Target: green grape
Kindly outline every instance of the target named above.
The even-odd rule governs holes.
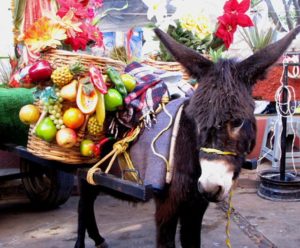
[[[54,115],[50,115],[50,119],[53,120],[55,120],[55,116]]]

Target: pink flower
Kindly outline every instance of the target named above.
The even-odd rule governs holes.
[[[84,23],[81,28],[85,30],[86,31],[88,35],[88,39],[94,41],[96,46],[101,47],[103,46],[103,35],[101,31],[96,26],[92,25],[89,23]]]
[[[57,0],[57,3],[58,1],[60,7],[59,8],[57,12],[57,16],[58,15],[61,17],[65,16],[68,11],[71,10],[74,12],[75,17],[79,18],[80,19],[84,19],[89,17],[87,9],[82,1],[76,0]]]

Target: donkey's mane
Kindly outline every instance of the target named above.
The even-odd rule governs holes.
[[[254,102],[250,94],[251,88],[244,83],[242,83],[235,65],[236,65],[236,61],[233,59],[221,59],[209,69],[203,77],[199,81],[199,85],[186,110],[188,115],[194,119],[200,129],[204,130],[208,130],[211,128],[218,128],[230,120],[243,119],[248,118],[250,119],[253,114],[254,108]]]

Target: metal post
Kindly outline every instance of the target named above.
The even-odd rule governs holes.
[[[282,103],[282,124],[281,143],[281,150],[280,169],[280,179],[281,181],[285,181],[286,153],[286,142],[287,122],[287,117],[285,116],[287,111],[287,89],[285,88],[283,88],[281,103]],[[284,86],[287,86],[288,82],[288,65],[284,65],[284,71],[283,82]]]

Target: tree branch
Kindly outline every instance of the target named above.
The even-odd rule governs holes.
[[[293,23],[291,18],[289,8],[290,10],[290,4],[287,4],[286,0],[282,0],[283,6],[284,4],[285,16],[288,27],[289,30],[293,29]]]
[[[270,0],[263,0],[266,2],[268,9],[269,15],[273,21],[276,26],[276,29],[281,32],[285,32],[287,31],[283,26],[280,20],[279,19],[279,18]]]

